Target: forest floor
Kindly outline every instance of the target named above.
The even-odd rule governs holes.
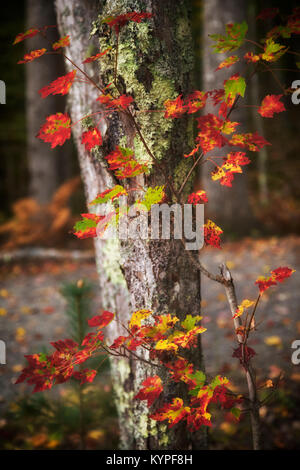
[[[272,413],[266,405],[262,411],[267,428],[276,424],[279,412],[281,421],[285,423],[282,430],[279,426],[277,434],[270,439],[269,446],[295,448],[295,438],[300,444],[300,401],[299,397],[300,375],[300,365],[291,365],[292,341],[300,338],[300,317],[299,313],[300,299],[299,281],[300,261],[300,237],[291,236],[284,238],[273,238],[253,241],[249,239],[237,242],[224,244],[222,250],[206,248],[201,251],[201,260],[212,272],[217,272],[220,264],[226,260],[234,278],[239,301],[245,298],[254,299],[257,294],[256,278],[280,266],[288,266],[297,270],[290,279],[265,293],[257,311],[257,330],[248,344],[256,350],[254,364],[257,369],[258,382],[262,385],[270,378],[276,381],[281,373],[285,376],[283,389],[279,388],[279,399]],[[99,300],[97,296],[97,274],[95,265],[92,259],[81,260],[53,260],[1,263],[0,268],[0,307],[1,339],[5,341],[7,349],[7,365],[0,365],[0,413],[4,416],[7,409],[19,397],[29,392],[28,388],[25,384],[13,385],[24,364],[24,355],[45,350],[49,342],[68,337],[65,302],[60,292],[63,283],[80,279],[87,279],[95,285],[92,314],[99,312]],[[233,350],[235,346],[232,322],[223,287],[203,277],[202,282],[202,307],[203,323],[207,330],[202,336],[202,341],[207,373],[210,377],[221,373],[232,379],[232,388],[240,393],[245,391],[243,375],[238,360],[232,357]],[[236,432],[231,420],[226,420],[220,424],[223,434],[229,438]],[[287,438],[287,427],[291,435]]]

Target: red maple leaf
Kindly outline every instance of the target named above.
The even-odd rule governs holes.
[[[179,95],[176,99],[172,100],[168,100],[164,102],[164,106],[166,110],[165,113],[164,117],[167,118],[178,118],[182,116],[186,111],[187,110],[186,106],[183,101],[182,96],[183,95]]]
[[[73,377],[78,380],[80,380],[80,385],[84,384],[85,383],[92,383],[97,373],[97,370],[87,369],[83,369],[82,371],[78,371],[74,373],[73,372]]]
[[[100,315],[95,316],[88,320],[88,322],[89,326],[93,327],[97,327],[96,326],[100,329],[106,326],[112,321],[114,317],[114,313],[107,311],[102,311],[104,312]]]
[[[207,203],[208,201],[206,192],[203,190],[199,190],[199,191],[192,193],[188,196],[188,203],[191,204],[198,204]]]
[[[142,387],[138,393],[134,398],[137,399],[143,400],[147,400],[147,404],[149,408],[150,407],[163,391],[162,381],[161,380],[159,376],[156,375],[152,377],[149,377],[145,380],[142,383]]]
[[[91,56],[87,58],[83,61],[83,65],[85,63],[90,63],[102,57],[108,53],[111,49],[111,47],[108,48],[102,52],[99,53],[95,55]]]
[[[248,52],[244,55],[244,59],[245,59],[247,63],[255,63],[259,61],[260,60],[260,56],[255,54],[252,52]]]
[[[124,94],[119,97],[114,99],[110,94],[105,95],[103,94],[98,97],[96,101],[98,101],[102,104],[106,105],[108,107],[113,109],[117,109],[120,107],[123,109],[127,109],[129,105],[133,102],[133,98],[130,96]]]
[[[169,428],[173,427],[177,423],[182,420],[187,418],[190,413],[190,408],[184,406],[183,400],[177,397],[172,399],[172,402],[166,404],[160,409],[150,416],[150,418],[159,421],[163,421],[168,420]]]
[[[119,34],[121,28],[126,25],[129,21],[133,21],[134,22],[139,23],[144,19],[153,17],[151,13],[143,12],[138,13],[140,12],[132,11],[134,12],[130,12],[114,17],[112,16],[107,18],[102,21],[106,23],[112,28],[114,28],[116,33]]]
[[[279,267],[272,271],[271,272],[274,278],[277,282],[283,282],[283,281],[291,276],[295,270],[291,269],[287,267]]]
[[[198,125],[197,126],[200,130],[197,135],[196,140],[201,146],[204,153],[206,153],[212,150],[216,147],[223,147],[228,141],[221,133],[224,125],[224,121],[213,114],[209,113],[209,114],[197,118]]]
[[[70,45],[70,36],[68,35],[59,39],[57,42],[53,43],[52,47],[54,50],[58,50],[60,48],[65,47]]]
[[[35,28],[30,28],[24,33],[19,33],[16,37],[13,43],[14,45],[24,40],[24,39],[33,37],[40,32],[39,29]]]
[[[280,267],[270,272],[272,273],[269,277],[265,277],[261,276],[254,282],[258,285],[260,293],[261,295],[265,291],[270,287],[274,285],[277,285],[277,282],[282,282],[293,274],[294,270],[287,267]]]
[[[235,357],[239,359],[241,364],[248,364],[250,360],[256,353],[252,348],[243,344],[240,344],[233,352],[232,357]]]
[[[20,64],[31,62],[37,58],[41,57],[44,53],[45,55],[46,50],[47,49],[44,48],[40,49],[32,51],[31,52],[24,55],[23,60],[18,61],[17,63]]]
[[[117,349],[119,348],[127,341],[128,337],[124,336],[119,336],[119,337],[115,339],[111,346],[108,346],[112,349]]]
[[[101,222],[105,217],[106,216],[102,216],[91,213],[84,213],[80,215],[84,218],[76,223],[74,227],[74,234],[77,238],[81,239],[90,238],[95,238],[97,235],[97,227],[100,221]]]
[[[227,58],[219,64],[219,66],[214,70],[216,71],[220,70],[224,68],[228,68],[232,66],[234,64],[239,61],[239,57],[234,55]]]
[[[205,106],[207,98],[207,93],[200,91],[196,90],[188,96],[185,100],[185,105],[187,108],[188,115],[196,112],[203,108]]]
[[[85,145],[86,150],[89,151],[95,147],[97,146],[101,146],[102,144],[102,137],[100,131],[95,127],[84,132],[82,135],[81,143]]]
[[[71,137],[71,120],[67,113],[56,113],[56,114],[48,116],[45,123],[41,127],[37,137],[46,142],[51,143],[51,148],[54,148],[58,145],[63,145],[65,141]]]
[[[237,134],[233,135],[233,136],[229,142],[230,145],[234,146],[238,146],[242,148],[248,148],[248,150],[253,151],[257,151],[264,147],[266,145],[272,145],[256,132],[255,133]]]
[[[39,92],[43,99],[51,94],[56,95],[54,94],[59,94],[64,95],[68,93],[70,88],[74,81],[76,74],[76,70],[73,70],[67,74],[58,78],[52,82],[48,85],[42,88]]]
[[[274,114],[275,113],[279,113],[286,110],[284,105],[280,100],[280,99],[283,95],[281,94],[279,95],[267,95],[263,100],[260,107],[259,106],[258,112],[261,116],[271,118],[273,118]]]
[[[300,7],[296,7],[293,9],[293,13],[288,18],[287,24],[287,28],[290,32],[291,33],[296,34],[300,34]]]
[[[271,19],[275,17],[279,12],[279,8],[275,7],[271,7],[273,8],[266,8],[262,10],[256,18],[257,19],[265,20],[267,19]]]

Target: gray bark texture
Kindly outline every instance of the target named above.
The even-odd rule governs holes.
[[[42,99],[37,91],[65,73],[63,61],[58,55],[46,55],[26,65],[26,97],[27,149],[30,185],[30,194],[40,203],[48,203],[56,190],[64,180],[71,176],[71,146],[69,142],[63,149],[59,147],[52,149],[36,137],[40,127],[47,116],[60,111],[64,112],[66,101],[64,97],[53,96]],[[42,27],[46,25],[56,25],[55,11],[53,2],[48,0],[26,0],[26,17],[27,29],[34,27]],[[28,51],[44,48],[52,50],[49,41],[38,35],[27,40]],[[57,28],[52,28],[48,30],[48,38],[53,42],[57,39]]]
[[[152,113],[138,112],[150,109],[162,109],[164,101],[191,90],[194,62],[189,21],[188,1],[132,0],[91,1],[79,0],[56,0],[57,15],[61,34],[71,34],[71,45],[66,50],[66,54],[78,65],[86,57],[100,50],[115,45],[116,37],[107,26],[101,23],[101,18],[131,11],[145,11],[153,13],[154,18],[140,24],[131,24],[121,30],[118,64],[118,83],[124,93],[132,94],[136,102],[134,112],[148,145],[174,184],[177,189],[190,164],[182,156],[193,138],[191,121],[187,120],[165,120],[162,113]],[[97,238],[94,242],[102,296],[102,307],[116,312],[119,321],[126,325],[132,312],[145,307],[159,314],[172,313],[180,317],[199,314],[200,308],[200,273],[192,266],[180,241],[164,240],[124,240],[119,243],[113,240],[104,241]],[[175,430],[168,430],[166,424],[158,424],[149,418],[149,411],[143,402],[133,399],[140,387],[141,382],[149,375],[159,374],[164,379],[166,371],[153,368],[144,362],[132,359],[111,360],[115,399],[120,421],[120,446],[126,449],[203,449],[206,445],[206,432],[200,431],[189,435],[185,426],[177,426]],[[104,141],[100,155],[88,154],[81,143],[82,128],[80,124],[73,127],[87,202],[91,200],[100,192],[118,182],[108,169],[104,157],[119,144],[134,149],[137,160],[151,162],[128,116],[115,113],[109,117],[104,113],[94,119],[101,131]],[[70,92],[69,106],[73,123],[88,113],[101,112],[101,105],[95,101],[101,92],[87,83],[74,83]],[[93,79],[105,86],[113,80],[114,56],[113,52],[98,64],[87,64],[84,69]],[[153,186],[164,183],[162,172],[153,166],[150,175],[120,181],[127,187],[136,187],[137,183],[146,186]],[[108,342],[125,332],[120,323],[113,322],[108,329]],[[201,341],[192,354],[198,368],[202,369]],[[172,387],[166,388],[165,399],[169,400],[181,392],[173,383]],[[92,28],[93,40],[88,37]],[[66,62],[70,71],[74,67]]]
[[[208,192],[209,204],[207,208],[207,216],[219,225],[225,232],[241,235],[249,234],[249,229],[252,229],[253,219],[249,201],[249,196],[247,176],[247,170],[243,166],[243,174],[235,175],[231,189],[211,180],[211,173],[215,167],[210,163],[206,163],[202,168],[202,178],[203,188]],[[231,54],[229,53],[214,53],[211,46],[213,42],[209,34],[225,34],[225,25],[229,23],[240,23],[247,19],[247,2],[243,0],[238,2],[234,0],[203,0],[203,76],[202,87],[205,91],[222,88],[224,80],[238,71],[242,74],[240,62],[230,68],[215,71],[219,64]],[[238,108],[229,116],[231,120],[241,123],[237,128],[237,133],[249,132],[247,125],[248,115],[246,108]],[[206,155],[225,156],[233,149],[229,147],[225,147],[211,151]],[[246,52],[241,49],[231,53],[241,57]],[[216,108],[211,105],[210,109],[206,108],[206,112],[215,113]]]

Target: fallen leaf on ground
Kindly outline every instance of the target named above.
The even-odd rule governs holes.
[[[282,341],[280,337],[278,336],[269,336],[264,339],[265,344],[269,346],[278,346],[276,347],[282,346]]]

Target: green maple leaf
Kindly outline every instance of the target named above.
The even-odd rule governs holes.
[[[190,394],[188,395],[197,396],[200,389],[204,386],[206,379],[206,375],[201,371],[197,371],[193,374],[191,374],[188,376],[192,379],[196,381],[196,387],[188,392]]]
[[[233,407],[230,411],[235,418],[238,419],[240,418],[241,410],[239,408]]]
[[[83,219],[76,222],[74,226],[74,230],[77,232],[78,231],[85,231],[86,229],[93,228],[97,226],[97,222],[94,220],[86,218],[83,218]]]
[[[244,78],[240,76],[238,77],[231,78],[226,81],[224,86],[226,99],[227,99],[230,94],[230,97],[234,98],[237,96],[235,95],[240,95],[244,97],[246,86],[246,82]]]
[[[143,199],[138,202],[137,204],[141,204],[145,206],[148,212],[150,210],[152,205],[160,203],[163,199],[165,195],[164,190],[164,186],[157,186],[153,188],[148,188],[145,194]]]
[[[287,50],[288,49],[284,46],[274,42],[272,38],[266,40],[264,48],[264,52],[262,55],[262,59],[268,62],[274,62],[278,60]]]
[[[127,194],[126,190],[120,185],[115,185],[111,190],[107,191],[105,191],[97,196],[90,204],[91,205],[105,203],[118,197],[124,194]]]
[[[195,326],[195,324],[199,322],[200,321],[202,317],[200,316],[193,316],[189,314],[188,314],[184,320],[185,321],[181,322],[181,326],[188,331],[192,330]]]
[[[241,23],[227,24],[226,27],[226,35],[214,34],[209,36],[216,41],[216,44],[213,44],[212,47],[215,53],[220,53],[237,50],[243,44],[246,33],[247,33],[248,27],[247,23],[245,21]]]

